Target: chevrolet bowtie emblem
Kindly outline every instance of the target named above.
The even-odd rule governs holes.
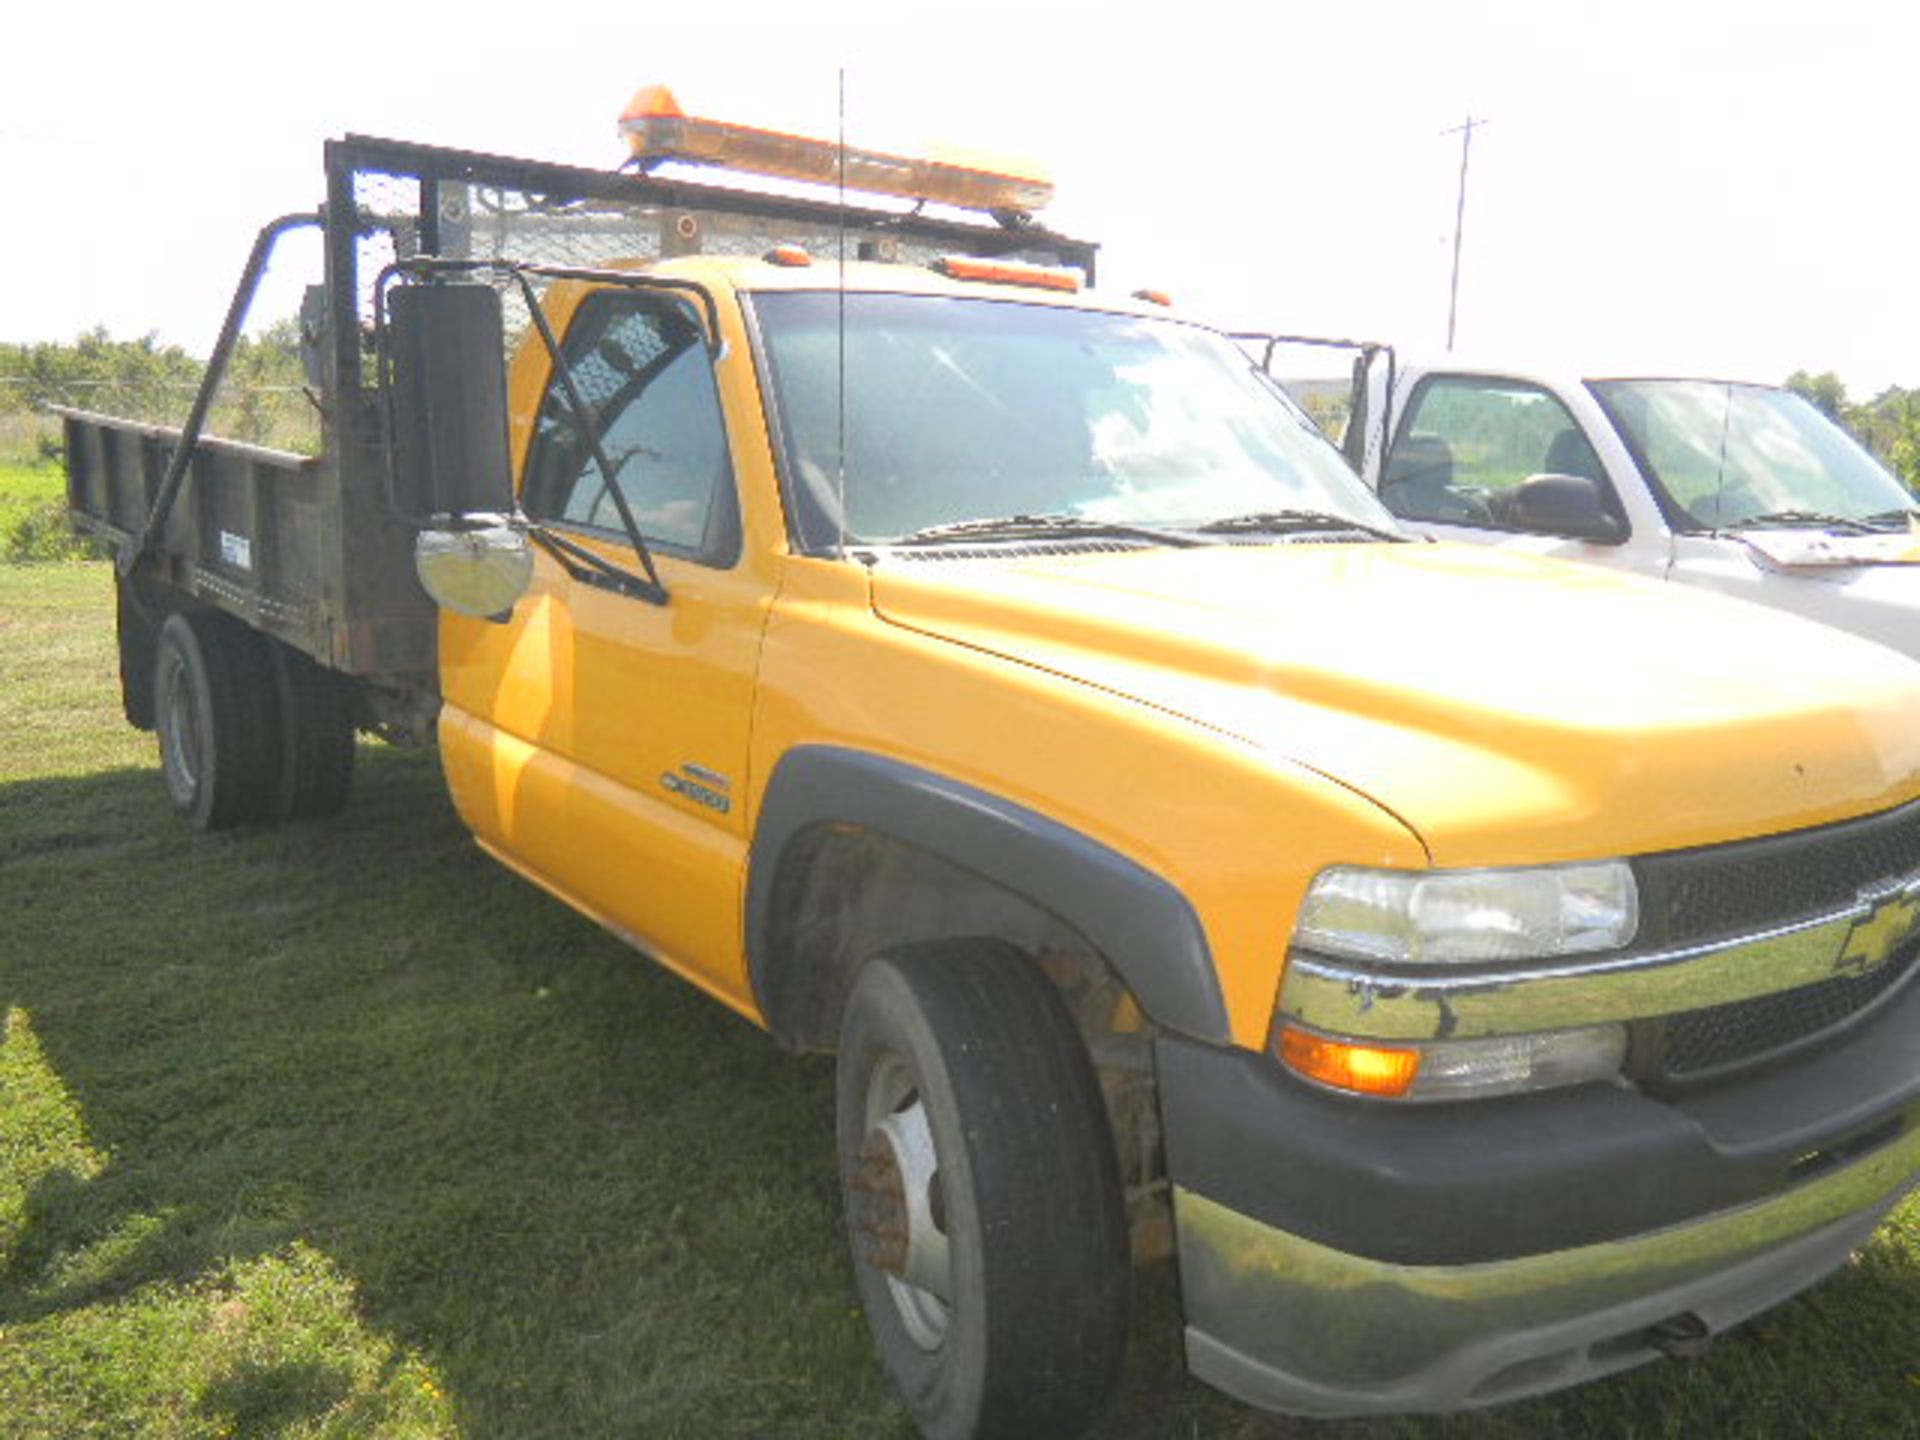
[[[1920,921],[1920,879],[1910,878],[1877,889],[1861,892],[1860,901],[1868,907],[1868,913],[1853,924],[1832,967],[1838,973],[1865,974],[1884,965],[1912,935]]]

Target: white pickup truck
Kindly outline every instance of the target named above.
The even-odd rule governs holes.
[[[1914,533],[1916,499],[1886,467],[1805,399],[1784,388],[1704,379],[1575,377],[1469,364],[1397,365],[1388,347],[1367,346],[1357,367],[1346,454],[1388,507],[1412,528],[1439,538],[1498,544],[1693,584],[1796,612],[1920,657],[1920,534]]]

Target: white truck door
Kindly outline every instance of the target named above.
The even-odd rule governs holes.
[[[1388,508],[1414,529],[1437,538],[1503,546],[1667,578],[1672,559],[1671,540],[1627,453],[1590,397],[1515,375],[1428,370],[1403,375],[1391,419],[1393,442],[1367,476]],[[1588,520],[1570,524],[1564,503],[1548,518],[1541,497],[1564,501],[1573,491]],[[1573,482],[1539,483],[1548,477],[1573,477]]]

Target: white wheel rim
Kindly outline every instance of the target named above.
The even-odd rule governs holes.
[[[864,1107],[866,1130],[853,1200],[856,1230],[863,1230],[870,1247],[863,1258],[880,1270],[902,1325],[915,1345],[930,1352],[942,1344],[950,1324],[952,1291],[950,1245],[944,1222],[945,1211],[940,1164],[920,1087],[906,1061],[890,1053],[878,1057],[870,1073]]]
[[[201,767],[201,740],[198,711],[184,665],[175,658],[167,667],[164,702],[166,720],[165,739],[168,767],[179,782],[178,793],[189,797],[198,786]]]

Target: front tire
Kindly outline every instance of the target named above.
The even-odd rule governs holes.
[[[843,1020],[837,1075],[838,1147],[857,1285],[883,1363],[923,1434],[936,1440],[1075,1435],[1097,1419],[1118,1380],[1125,1347],[1131,1281],[1122,1196],[1101,1094],[1073,1019],[1056,991],[1023,954],[997,941],[970,940],[908,946],[868,963],[855,983]]]

